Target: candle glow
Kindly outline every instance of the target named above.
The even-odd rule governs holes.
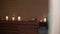
[[[18,21],[22,20],[21,19],[20,15],[19,17],[18,15]]]
[[[42,19],[39,21],[42,22]]]
[[[46,22],[46,18],[44,18],[44,22]]]
[[[15,19],[15,17],[12,17],[12,21],[16,20]]]
[[[8,20],[8,16],[6,16],[6,20]]]

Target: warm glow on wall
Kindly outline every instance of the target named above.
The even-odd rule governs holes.
[[[46,22],[46,18],[44,18],[44,22]]]
[[[7,19],[5,20],[8,20],[8,16],[4,17]]]
[[[15,19],[15,17],[12,17],[12,21],[16,20]]]
[[[19,15],[18,17],[18,21],[21,21],[21,17]]]

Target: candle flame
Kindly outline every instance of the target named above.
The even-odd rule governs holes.
[[[15,17],[12,17],[12,21],[16,20],[15,19]]]
[[[8,20],[8,16],[6,16],[6,20]]]
[[[18,21],[22,20],[21,19],[20,15],[19,17],[18,15]]]
[[[44,22],[46,22],[46,18],[44,18]]]

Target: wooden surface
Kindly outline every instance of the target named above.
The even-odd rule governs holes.
[[[0,21],[0,34],[38,34],[39,24],[39,22],[29,21]]]

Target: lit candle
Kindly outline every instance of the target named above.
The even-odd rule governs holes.
[[[8,20],[8,16],[6,16],[6,20]]]
[[[12,21],[16,20],[15,19],[15,17],[12,17]]]
[[[40,22],[43,22],[41,19]]]
[[[18,17],[18,21],[21,21],[21,17],[19,15]]]
[[[46,22],[46,18],[44,18],[44,22]]]

